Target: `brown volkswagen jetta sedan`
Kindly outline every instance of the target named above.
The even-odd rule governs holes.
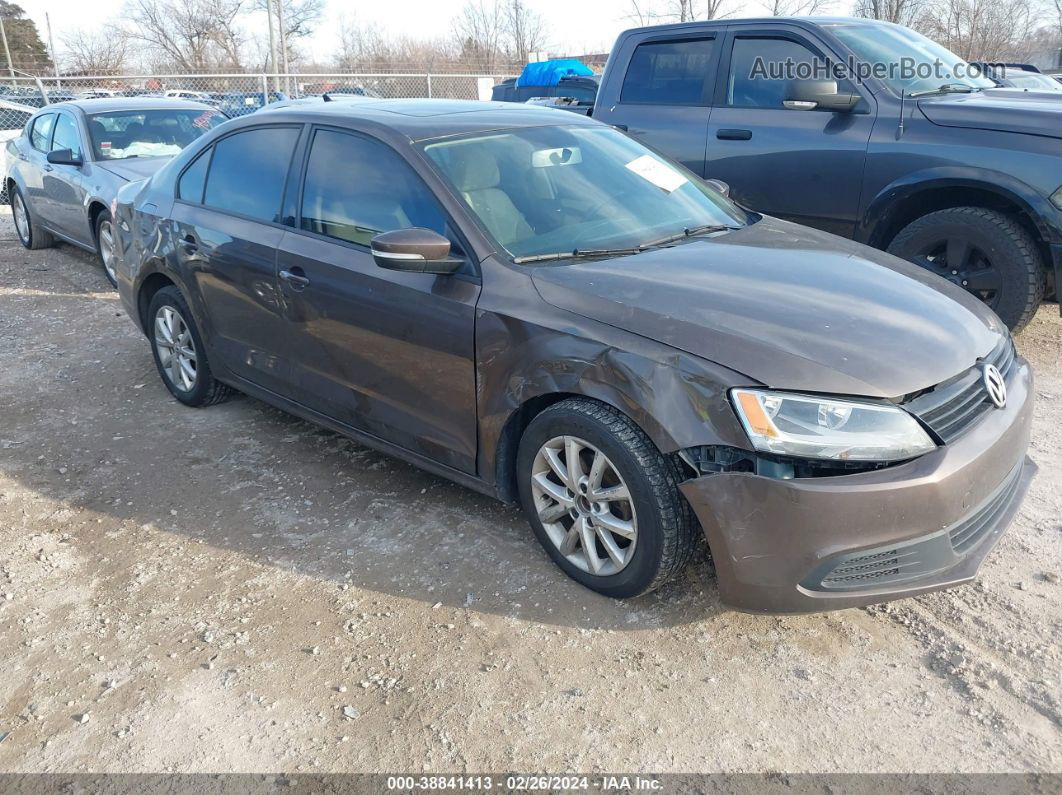
[[[602,594],[627,598],[657,587],[680,571],[705,533],[725,603],[751,611],[812,611],[867,604],[969,581],[1017,510],[1033,470],[1026,457],[1032,407],[1032,374],[998,319],[975,298],[920,268],[859,244],[742,209],[696,176],[613,128],[558,110],[471,102],[396,100],[292,107],[250,115],[213,129],[146,181],[124,187],[118,200],[120,294],[128,312],[149,338],[163,383],[186,406],[212,405],[239,390],[497,498],[520,502],[540,543],[565,573]]]

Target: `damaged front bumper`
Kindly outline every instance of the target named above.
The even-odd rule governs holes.
[[[992,411],[962,437],[915,460],[875,471],[833,477],[781,479],[740,472],[715,473],[685,482],[680,487],[704,528],[714,559],[722,602],[743,611],[775,613],[811,612],[860,606],[936,590],[972,580],[980,565],[1017,512],[1037,467],[1026,457],[1032,417],[1032,373],[1027,363],[1020,359],[1008,384],[1009,396],[1006,408]]]

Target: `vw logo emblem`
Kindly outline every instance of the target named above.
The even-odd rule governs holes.
[[[1005,382],[1001,373],[994,365],[986,364],[983,368],[983,384],[990,400],[996,407],[1001,409],[1005,407],[1007,399],[1007,391]]]

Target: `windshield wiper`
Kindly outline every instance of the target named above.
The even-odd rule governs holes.
[[[641,246],[642,249],[657,247],[688,238],[700,235],[726,231],[735,231],[742,228],[733,226],[717,224],[705,224],[684,229],[681,233],[671,235],[646,243]]]
[[[636,247],[593,249],[576,249],[571,251],[551,253],[518,257],[513,260],[516,264],[577,258],[583,258],[609,256],[621,256],[637,254],[645,249],[641,246]]]
[[[908,97],[915,98],[937,94],[964,93],[972,93],[984,90],[981,88],[959,83],[946,83],[934,89],[910,93]]]

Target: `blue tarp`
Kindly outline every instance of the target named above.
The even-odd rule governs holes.
[[[516,82],[516,86],[554,86],[560,83],[561,78],[568,77],[588,77],[593,75],[592,70],[576,59],[559,59],[542,62],[527,64]]]

